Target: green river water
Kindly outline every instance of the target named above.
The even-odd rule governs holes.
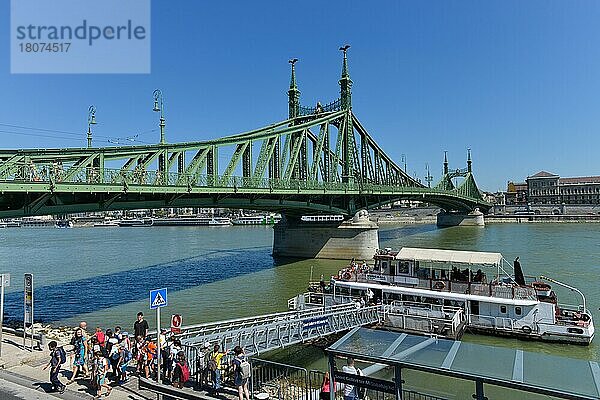
[[[270,256],[273,234],[272,227],[221,227],[83,228],[65,229],[43,228],[17,228],[0,230],[0,271],[12,273],[12,283],[6,294],[6,319],[22,320],[23,288],[23,272],[34,273],[36,318],[59,325],[73,325],[84,319],[91,326],[113,327],[118,324],[131,331],[136,312],[145,311],[151,326],[156,324],[148,305],[148,289],[167,286],[169,291],[169,304],[162,315],[183,314],[184,325],[282,311],[286,309],[288,299],[305,290],[312,273],[314,281],[322,274],[328,276],[335,273],[346,262],[327,260],[275,260]],[[379,231],[381,247],[399,248],[405,246],[501,252],[509,262],[519,255],[526,275],[546,275],[575,286],[585,293],[597,326],[600,322],[600,246],[600,224],[545,224],[490,224],[484,228],[468,227],[438,229],[432,225],[384,225]],[[562,345],[466,334],[462,340],[496,346],[502,346],[589,360],[600,360],[600,338],[596,338],[591,346]],[[325,361],[320,348],[282,350],[270,357],[311,368],[325,369]],[[561,303],[579,304],[580,300],[574,293],[556,288]],[[412,380],[424,382],[428,378],[415,376]]]

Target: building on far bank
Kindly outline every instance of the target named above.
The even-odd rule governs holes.
[[[517,182],[509,181],[507,185],[507,190],[505,194],[505,205],[526,205],[528,200],[528,188],[526,182]]]
[[[600,176],[562,178],[558,175],[544,171],[540,171],[526,179],[527,187],[527,198],[525,204],[557,204],[578,205],[595,205],[600,204]]]

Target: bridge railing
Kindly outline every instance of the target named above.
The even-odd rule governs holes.
[[[37,184],[54,186],[59,185],[105,185],[118,186],[124,190],[134,187],[176,187],[185,188],[190,192],[197,188],[245,190],[278,191],[284,190],[301,192],[306,191],[333,192],[353,192],[383,194],[402,194],[407,193],[419,195],[449,195],[469,201],[475,200],[460,193],[455,189],[449,191],[434,188],[408,187],[392,184],[380,184],[368,182],[363,182],[358,179],[347,182],[292,179],[278,179],[263,177],[258,178],[250,177],[196,174],[156,171],[141,169],[116,169],[92,167],[86,167],[78,169],[72,166],[64,166],[59,163],[54,163],[50,165],[34,166],[24,164],[11,168],[3,170],[0,164],[0,182]]]

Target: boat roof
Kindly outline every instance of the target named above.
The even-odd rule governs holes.
[[[335,280],[336,285],[340,285],[352,288],[361,289],[382,290],[386,292],[399,293],[416,296],[431,297],[448,300],[462,301],[473,300],[485,303],[503,304],[517,306],[533,306],[540,303],[538,300],[520,299],[510,299],[490,296],[486,296],[440,291],[436,291],[420,288],[415,288],[402,286],[384,285],[369,283],[354,282]]]
[[[428,262],[476,265],[500,265],[502,258],[501,253],[448,250],[420,248],[403,247],[396,256],[396,259],[410,260]]]

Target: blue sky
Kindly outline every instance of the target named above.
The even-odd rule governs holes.
[[[96,136],[124,137],[140,133],[139,141],[158,142],[157,115],[151,112],[153,89],[163,89],[167,122],[167,140],[171,142],[208,139],[248,130],[287,118],[288,58],[298,57],[297,76],[303,105],[337,99],[341,57],[338,47],[349,42],[350,73],[353,80],[353,111],[385,150],[397,161],[406,153],[409,172],[424,177],[426,162],[437,180],[440,175],[444,150],[448,150],[451,167],[464,167],[467,146],[472,148],[476,177],[483,190],[505,189],[507,180],[520,180],[543,169],[565,176],[600,175],[600,134],[600,3],[592,1],[397,1],[209,2],[181,1],[152,1],[152,74],[143,75],[48,75],[19,75],[10,73],[9,40],[10,3],[4,0],[0,6],[0,124],[15,125],[81,133],[81,137],[53,132],[24,131],[45,137],[12,134],[16,129],[0,125],[1,148],[84,146],[88,105],[97,106]]]

